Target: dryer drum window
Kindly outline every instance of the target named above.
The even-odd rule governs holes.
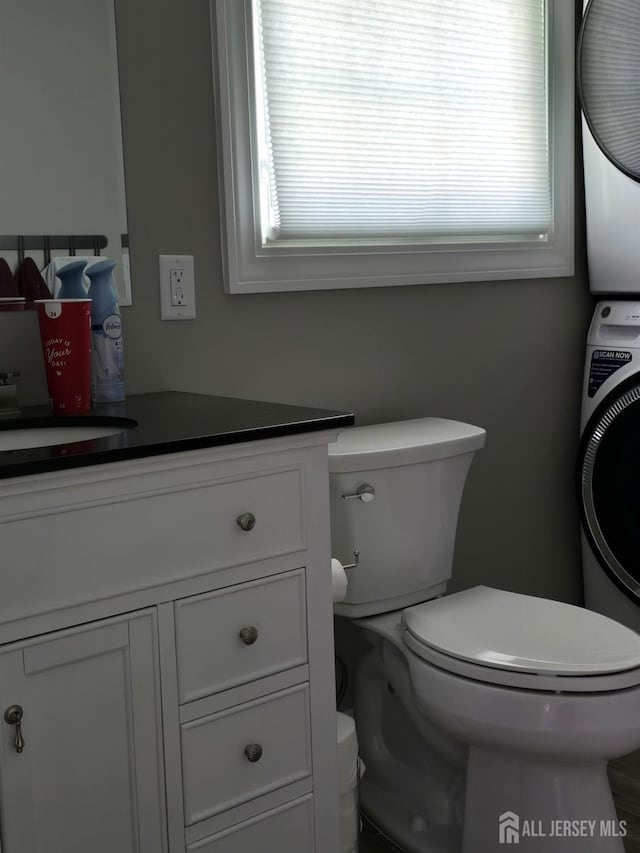
[[[590,0],[584,13],[578,44],[577,65],[578,91],[583,113],[595,140],[607,158],[621,171],[633,179],[640,181],[640,136],[637,131],[640,118],[640,87],[636,84],[640,76],[640,3],[636,0]]]
[[[594,550],[603,566],[626,592],[634,597],[640,597],[640,385],[634,385],[623,392],[619,389],[607,399],[587,428],[583,441],[579,468],[581,507],[583,525]]]

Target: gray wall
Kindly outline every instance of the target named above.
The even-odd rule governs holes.
[[[455,562],[455,588],[481,583],[573,601],[580,601],[578,523],[574,502],[573,479],[584,341],[591,305],[586,282],[580,201],[579,205],[576,278],[527,281],[229,297],[222,292],[214,112],[212,94],[208,0],[142,0],[118,3],[123,119],[134,306],[124,310],[127,377],[130,393],[168,388],[352,410],[359,424],[433,414],[465,420],[487,428],[487,445],[473,464],[463,504]],[[195,255],[198,320],[188,322],[159,321],[157,254],[175,252]]]

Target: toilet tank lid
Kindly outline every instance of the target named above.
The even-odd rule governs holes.
[[[484,445],[486,433],[484,429],[458,421],[428,417],[346,429],[339,436],[337,441],[329,445],[329,470],[333,473],[367,470],[405,465],[435,460],[475,451]]]

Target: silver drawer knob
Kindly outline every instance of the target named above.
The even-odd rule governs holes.
[[[258,631],[256,627],[252,626],[248,626],[242,628],[239,633],[240,639],[247,645],[251,645],[255,643],[258,637]]]
[[[245,531],[249,531],[253,529],[255,525],[256,521],[255,517],[251,512],[247,512],[238,516],[237,523],[241,529]]]
[[[260,744],[250,744],[245,747],[244,751],[245,755],[249,762],[254,763],[258,762],[262,756],[263,750]]]

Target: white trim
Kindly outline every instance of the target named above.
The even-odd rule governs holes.
[[[551,237],[538,243],[478,244],[396,245],[392,247],[370,245],[334,247],[262,247],[256,209],[259,204],[252,173],[251,141],[254,137],[251,103],[253,53],[250,48],[251,0],[211,0],[214,80],[220,147],[220,182],[223,266],[226,292],[241,293],[328,289],[571,276],[574,270],[574,7],[566,0],[548,0],[550,38],[550,140],[554,224]]]

